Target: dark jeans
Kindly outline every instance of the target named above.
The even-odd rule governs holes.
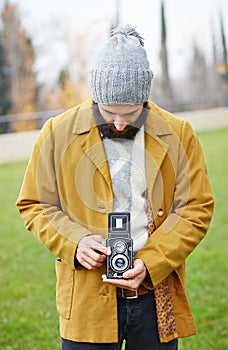
[[[158,335],[156,317],[154,296],[151,291],[150,294],[142,295],[135,299],[123,299],[122,297],[118,297],[118,312],[119,334],[119,342],[117,343],[106,344],[100,343],[87,343],[75,342],[68,340],[62,339],[62,350],[121,350],[121,346],[124,339],[126,340],[125,350],[140,350],[144,349],[149,350],[178,350],[178,341],[174,340],[168,343],[160,343]]]

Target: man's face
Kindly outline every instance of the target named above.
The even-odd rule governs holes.
[[[112,105],[98,104],[94,103],[93,106],[94,117],[95,117],[97,127],[99,128],[102,137],[112,139],[118,138],[121,139],[129,139],[133,140],[140,129],[144,123],[146,119],[148,111],[148,107],[146,101],[145,103],[133,105],[128,104],[122,105]]]
[[[124,130],[128,130],[128,126],[134,126],[134,122],[135,123],[142,112],[143,108],[143,104],[137,105],[110,105],[98,104],[98,107],[101,115],[106,122],[114,131],[121,134],[124,133]]]

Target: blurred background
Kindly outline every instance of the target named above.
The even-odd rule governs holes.
[[[120,24],[133,24],[145,40],[145,46],[154,76],[150,98],[162,107],[191,122],[202,144],[215,197],[215,212],[208,235],[188,259],[187,267],[188,283],[188,294],[198,332],[196,337],[180,341],[180,350],[228,350],[228,304],[227,300],[228,280],[228,247],[227,243],[228,211],[228,161],[228,59],[227,55],[228,35],[228,0],[44,0],[0,0],[0,228],[0,248],[0,350],[47,350],[60,349],[58,317],[55,305],[55,282],[54,257],[24,228],[24,224],[16,211],[15,203],[34,142],[44,122],[49,118],[79,103],[89,96],[88,73],[96,51],[109,37],[111,29]]]
[[[39,129],[47,118],[77,104],[89,96],[88,73],[97,48],[103,44],[109,36],[111,29],[119,24],[133,24],[144,38],[150,64],[155,76],[152,86],[151,99],[172,112],[179,112],[198,109],[228,106],[228,66],[227,49],[228,27],[227,21],[228,5],[227,0],[152,0],[63,0],[0,0],[0,133],[5,133]]]

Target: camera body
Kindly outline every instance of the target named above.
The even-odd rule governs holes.
[[[130,228],[130,213],[126,212],[114,212],[108,214],[108,237],[106,240],[106,246],[111,248],[111,255],[107,257],[106,274],[108,278],[123,278],[123,273],[129,269],[133,267],[133,240],[131,239]]]

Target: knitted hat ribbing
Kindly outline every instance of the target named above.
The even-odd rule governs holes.
[[[149,63],[147,57],[146,52],[143,46],[143,40],[133,27],[129,25],[125,26],[120,26],[113,30],[111,36],[105,45],[100,49],[90,72],[90,86],[94,102],[111,105],[120,104],[139,104],[148,100],[150,91],[153,74],[149,67]]]

